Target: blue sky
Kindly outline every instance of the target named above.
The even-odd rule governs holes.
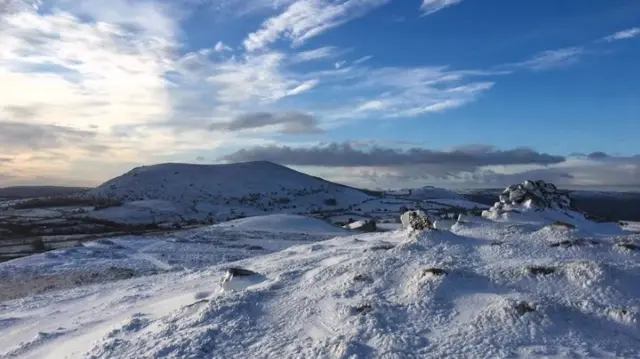
[[[623,187],[640,185],[640,100],[640,3],[633,0],[545,0],[541,1],[469,0],[116,0],[9,0],[0,10],[0,139],[4,146],[0,159],[0,184],[96,184],[139,165],[162,162],[217,163],[266,159],[342,182],[370,187],[404,187],[431,184],[447,186],[499,186],[525,178],[543,178],[567,186]]]

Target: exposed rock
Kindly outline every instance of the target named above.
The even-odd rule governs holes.
[[[352,311],[356,314],[365,314],[371,312],[373,309],[372,305],[368,304],[364,304],[353,308]]]
[[[620,248],[627,250],[636,251],[640,251],[640,246],[633,241],[632,239],[628,238],[620,238],[615,241],[615,245]]]
[[[422,272],[422,276],[424,276],[430,274],[436,276],[443,276],[448,274],[445,270],[438,268],[427,268]]]
[[[548,225],[552,228],[559,229],[575,229],[576,227],[575,225],[565,222],[557,220]]]
[[[540,266],[529,266],[528,268],[527,266],[527,271],[531,274],[536,276],[541,275],[550,275],[555,273],[556,269],[552,267]]]
[[[364,250],[367,251],[372,251],[389,250],[395,248],[395,245],[389,244],[381,244],[379,245],[375,245]]]
[[[234,277],[245,277],[250,276],[259,275],[259,273],[246,269],[235,267],[231,267],[226,270],[226,274],[229,276]]]
[[[373,280],[369,276],[362,274],[358,274],[353,277],[354,282],[355,281],[364,282],[372,282]]]
[[[368,219],[363,219],[365,220],[356,221],[349,224],[343,227],[343,228],[365,232],[373,232],[377,231],[377,225],[375,221],[376,220]]]
[[[534,312],[535,308],[528,303],[523,301],[522,301],[517,304],[516,304],[514,308],[519,315],[523,315],[527,313]]]
[[[542,181],[531,181],[527,180],[520,184],[508,186],[499,197],[499,201],[494,204],[488,212],[500,213],[512,211],[517,211],[518,206],[535,210],[542,210],[548,208],[563,210],[569,210],[572,204],[571,199],[567,194],[558,190],[553,184]]]
[[[548,246],[553,247],[557,247],[568,248],[573,247],[592,246],[596,246],[600,244],[599,242],[594,240],[588,239],[578,238],[580,239],[566,240],[565,240],[558,242],[553,243]]]
[[[421,230],[430,229],[434,228],[433,223],[427,216],[424,212],[420,210],[414,211],[409,211],[402,214],[401,219],[404,228],[410,228],[414,230]]]

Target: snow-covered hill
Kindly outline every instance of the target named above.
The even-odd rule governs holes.
[[[105,219],[129,218],[142,220],[151,217],[158,217],[159,221],[175,219],[180,216],[187,218],[221,220],[234,217],[261,214],[266,212],[307,213],[314,211],[344,209],[371,199],[368,195],[356,189],[330,182],[295,171],[289,168],[268,162],[248,162],[220,165],[203,165],[170,163],[136,168],[85,193],[89,197],[116,199],[124,202],[124,206],[107,208],[97,215]]]
[[[148,265],[178,267],[183,262],[186,269],[59,291],[48,291],[0,303],[0,356],[26,358],[429,358],[575,357],[632,358],[640,351],[640,235],[582,218],[574,221],[575,228],[554,225],[548,213],[563,214],[561,210],[548,208],[540,211],[523,211],[516,216],[480,217],[464,215],[449,230],[412,231],[408,229],[343,237],[345,232],[313,219],[284,215],[249,218],[188,232],[183,239],[185,246],[190,238],[246,245],[262,238],[264,243],[286,242],[303,232],[342,236],[327,241],[291,246],[284,244],[281,251],[269,254],[256,252],[231,263],[208,266],[189,265],[192,251],[169,246],[158,240],[156,250],[140,245],[129,258]],[[117,246],[133,248],[134,239],[112,240]],[[15,271],[29,263],[39,269],[36,259],[13,264]],[[210,246],[204,257],[223,258]],[[103,251],[103,262],[108,264],[108,251]]]

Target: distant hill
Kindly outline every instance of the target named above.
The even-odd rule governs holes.
[[[129,204],[121,208],[112,208],[105,215],[109,218],[116,216],[131,216],[132,205],[138,208],[149,208],[154,212],[177,213],[186,217],[202,219],[212,217],[219,219],[253,215],[268,212],[307,213],[321,210],[344,209],[373,198],[360,190],[331,182],[296,171],[287,167],[268,162],[259,161],[229,164],[209,165],[170,163],[138,167],[97,187],[86,192],[83,196],[114,199]]]
[[[90,188],[80,187],[48,186],[13,186],[11,187],[0,188],[0,198],[9,199],[20,199],[38,197],[44,197],[66,195],[80,192],[88,190]]]

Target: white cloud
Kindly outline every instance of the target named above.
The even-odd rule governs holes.
[[[335,69],[339,69],[345,65],[346,63],[346,61],[339,61],[334,63],[334,67]]]
[[[166,28],[157,23],[146,29],[146,20],[134,33],[119,25],[100,21],[86,22],[71,13],[61,10],[42,15],[33,10],[26,10],[3,16],[1,22],[7,26],[0,33],[0,89],[0,107],[14,106],[47,108],[41,115],[32,120],[43,123],[62,124],[84,127],[96,123],[107,125],[129,122],[150,122],[168,112],[170,103],[165,87],[164,74],[171,66],[170,58],[174,42],[170,34],[173,27],[170,20],[160,21]],[[162,9],[143,6],[148,18],[158,19],[164,17]],[[124,18],[121,25],[129,25],[129,18]]]
[[[332,58],[337,56],[339,52],[335,47],[329,46],[324,46],[316,49],[299,52],[295,54],[292,58],[292,62],[301,62],[318,60],[323,59]]]
[[[231,47],[230,47],[222,42],[223,41],[219,41],[215,44],[214,49],[217,52],[223,52],[232,51]]]
[[[197,70],[183,71],[189,61],[177,61],[176,49],[180,46],[178,23],[182,15],[180,9],[168,8],[164,2],[118,0],[107,2],[91,0],[77,1],[50,1],[45,11],[29,6],[3,7],[0,17],[0,120],[18,137],[27,139],[22,143],[4,142],[3,152],[16,160],[10,164],[15,179],[36,178],[41,174],[69,178],[73,172],[92,182],[117,174],[122,163],[143,163],[204,147],[211,149],[234,143],[238,137],[203,131],[192,131],[185,137],[176,136],[173,129],[156,126],[175,116],[176,111],[186,110],[181,115],[185,122],[195,121],[189,115],[213,112],[205,96],[211,96],[210,88],[198,88]],[[206,49],[195,54],[191,60],[191,66],[207,57],[214,49]],[[305,82],[301,80],[280,87],[285,92],[294,90]],[[51,160],[51,151],[63,151],[65,160]],[[191,95],[199,100],[185,104],[194,106],[188,109],[181,107]],[[168,82],[167,75],[177,70],[176,74]],[[253,139],[244,137],[241,144]]]
[[[301,0],[293,3],[280,14],[265,21],[259,30],[248,35],[244,42],[245,48],[249,51],[254,51],[262,49],[281,38],[287,38],[294,46],[298,46],[311,38],[319,35],[350,20],[361,16],[373,9],[389,2],[391,0],[342,0],[337,2],[326,0]]]
[[[365,62],[368,61],[374,57],[372,56],[365,56],[360,58],[359,58],[353,61],[353,65],[357,65]]]
[[[608,36],[604,37],[603,39],[608,42],[613,42],[615,41],[629,39],[640,36],[640,27],[636,27],[632,28],[620,31]]]
[[[461,0],[423,0],[420,10],[423,12],[423,16],[429,15],[446,8],[457,4],[463,1]]]
[[[500,67],[509,68],[524,68],[536,71],[547,70],[557,68],[566,67],[577,63],[582,55],[586,53],[585,49],[582,47],[569,47],[560,49],[543,51],[535,55],[530,59],[522,62],[507,64]]]
[[[216,91],[216,100],[221,103],[229,103],[236,104],[256,101],[252,104],[266,104],[275,102],[285,97],[296,95],[309,90],[317,84],[317,79],[302,80],[291,74],[287,73],[283,66],[286,55],[278,52],[267,52],[255,55],[249,55],[240,59],[231,59],[221,63],[217,63],[209,69],[214,73],[207,77],[207,82],[213,85]]]
[[[348,70],[335,78],[336,86],[340,86],[342,93],[342,98],[352,103],[334,106],[322,117],[340,122],[347,120],[362,118],[385,118],[412,117],[429,113],[435,113],[459,107],[474,101],[484,92],[490,89],[494,83],[486,80],[479,81],[475,79],[495,74],[478,71],[463,71],[451,70],[445,67],[424,67],[406,68],[389,67],[385,68],[346,68],[335,71]],[[361,99],[361,93],[374,94],[369,98]],[[323,82],[332,81],[328,77]]]

